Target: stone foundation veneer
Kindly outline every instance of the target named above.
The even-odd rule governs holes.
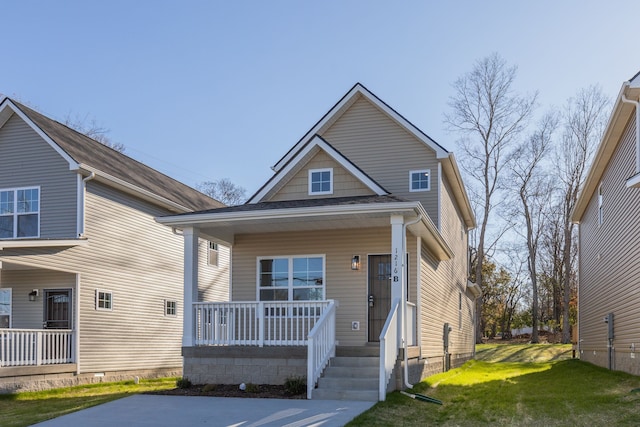
[[[109,371],[102,372],[97,375],[94,373],[86,373],[76,374],[72,372],[57,372],[50,370],[42,370],[42,373],[37,373],[38,369],[34,367],[32,368],[20,368],[22,372],[16,376],[0,376],[0,394],[8,394],[13,393],[46,390],[56,388],[67,387],[105,382],[128,381],[132,381],[137,377],[141,379],[177,377],[183,376],[181,368],[170,368],[147,370]],[[0,368],[4,370],[15,368]],[[32,373],[26,373],[27,369]]]
[[[184,360],[183,377],[188,379],[194,384],[236,384],[245,383],[283,385],[287,378],[296,376],[306,378],[307,370],[307,347],[282,347],[206,346],[201,347],[183,347],[182,352]]]

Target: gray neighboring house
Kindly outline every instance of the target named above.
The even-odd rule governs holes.
[[[579,276],[578,299],[578,327],[580,358],[597,365],[634,374],[640,375],[640,274],[640,146],[640,114],[638,102],[640,98],[640,72],[623,84],[616,100],[606,129],[574,211],[572,220],[579,225]]]
[[[181,346],[183,306],[183,238],[174,231],[153,221],[158,216],[222,207],[221,203],[129,157],[99,143],[9,98],[0,99],[0,393],[115,379],[151,376],[182,375]],[[197,243],[201,258],[198,292],[207,300],[227,300],[229,292],[229,249],[200,239]]]
[[[468,231],[476,226],[472,210],[453,154],[446,150],[363,86],[358,83],[273,166],[274,174],[245,205],[160,217],[159,222],[182,230],[185,241],[184,375],[196,383],[259,383],[281,384],[290,376],[307,377],[307,398],[319,399],[384,400],[387,392],[437,372],[460,365],[474,356],[475,299],[481,295],[478,286],[468,281]],[[199,269],[198,236],[232,247],[232,288],[228,302],[214,302],[200,296],[196,286]]]

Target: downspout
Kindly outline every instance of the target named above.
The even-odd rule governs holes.
[[[408,295],[404,295],[407,291],[406,278],[408,274],[406,262],[407,253],[406,232],[408,226],[418,223],[422,220],[422,216],[418,215],[416,219],[412,221],[403,224],[403,231],[402,235],[403,243],[403,258],[402,262],[405,267],[403,270],[402,290],[401,295],[403,295],[401,303],[401,312],[403,325],[403,333],[404,337],[403,342],[403,348],[404,370],[403,374],[404,384],[406,388],[413,388],[413,385],[409,383],[408,362],[408,344],[407,325],[406,306]]]
[[[627,99],[623,91],[621,94],[621,99],[623,103],[629,103],[635,105],[636,119],[636,175],[640,174],[640,111],[639,106],[640,102],[635,100]]]
[[[85,230],[86,206],[86,183],[91,180],[95,178],[95,172],[91,172],[88,176],[83,179],[82,180],[80,192],[79,202],[81,206],[81,211],[79,214],[79,219],[81,222],[81,226],[78,231],[78,237],[84,237]]]

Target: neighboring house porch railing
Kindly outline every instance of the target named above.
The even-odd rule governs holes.
[[[74,363],[73,334],[73,330],[40,330],[18,329],[0,329],[0,367],[25,366],[33,366]]]
[[[397,298],[393,303],[392,307],[386,320],[380,335],[380,353],[379,386],[379,400],[384,401],[386,397],[387,386],[396,363],[398,356],[398,324],[400,316],[399,313],[399,301]]]
[[[335,356],[336,343],[335,334],[336,327],[335,322],[336,305],[334,301],[330,301],[329,305],[308,335],[307,377],[307,398],[311,399],[313,390],[316,382],[329,362],[330,358]]]
[[[332,301],[295,301],[293,302],[199,302],[193,304],[194,314],[194,345],[199,346],[287,346],[306,346],[308,335]]]

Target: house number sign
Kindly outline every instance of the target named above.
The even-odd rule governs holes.
[[[393,278],[393,282],[397,282],[399,281],[398,272],[398,261],[399,257],[398,254],[398,250],[399,249],[395,248],[394,261],[393,272],[394,274]]]

